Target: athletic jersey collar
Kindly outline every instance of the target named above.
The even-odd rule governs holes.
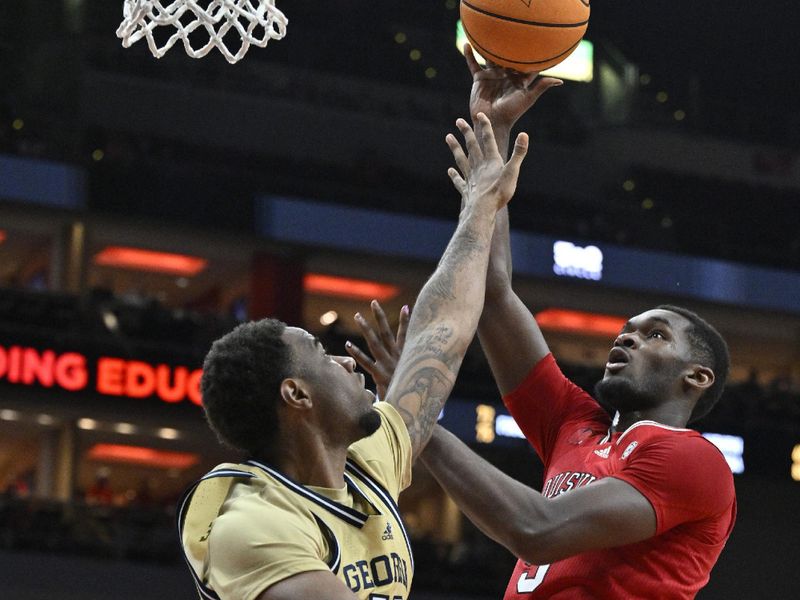
[[[299,495],[313,502],[333,515],[358,528],[363,527],[370,515],[359,510],[331,499],[317,491],[295,481],[273,467],[254,460],[247,460],[244,464],[256,467],[269,475],[280,483]],[[363,500],[372,510],[374,514],[381,515],[381,511],[377,508],[361,490],[354,480],[345,472],[344,477],[347,487],[353,495]]]
[[[670,426],[651,420],[643,420],[632,423],[628,428],[624,430],[616,441],[617,446],[626,435],[634,429],[640,426],[653,426],[672,431],[683,432],[692,431],[691,429],[685,428],[679,428]],[[612,437],[616,432],[612,432],[611,427],[608,430],[606,436],[597,444],[603,444],[611,441]]]

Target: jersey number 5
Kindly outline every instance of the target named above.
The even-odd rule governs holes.
[[[521,574],[517,582],[517,593],[531,593],[542,583],[547,572],[551,564],[544,564],[537,567],[534,577],[529,577],[529,572],[526,571]]]

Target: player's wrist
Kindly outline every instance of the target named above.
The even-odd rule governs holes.
[[[513,126],[513,123],[505,124],[501,122],[496,125],[493,123],[494,136],[499,151],[504,161],[508,160],[511,135],[511,130]]]
[[[471,194],[467,195],[465,206],[461,213],[461,221],[471,229],[477,228],[477,230],[490,232],[493,230],[499,203],[499,194],[486,191],[481,192],[475,191]]]

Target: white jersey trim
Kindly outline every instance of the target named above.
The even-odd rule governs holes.
[[[367,515],[355,509],[345,506],[338,502],[332,500],[292,480],[275,469],[254,460],[248,460],[244,464],[256,466],[293,491],[324,508],[329,512],[350,524],[359,528],[363,527],[367,520]]]
[[[346,462],[346,468],[350,468],[351,472],[380,497],[384,504],[392,514],[400,527],[407,549],[411,565],[412,573],[415,569],[414,562],[414,557],[409,535],[406,530],[397,504],[387,490],[376,480],[372,477],[353,460],[349,457]]]
[[[639,421],[633,424],[625,430],[615,443],[619,445],[626,435],[639,426],[653,426],[670,431],[681,432],[688,432],[693,430],[686,428],[680,428],[669,426],[650,420],[642,420],[644,421]]]

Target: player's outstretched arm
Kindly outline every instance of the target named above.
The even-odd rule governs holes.
[[[550,351],[531,313],[512,289],[511,275],[512,271],[508,209],[503,207],[497,214],[488,269],[485,307],[478,328],[479,339],[486,355],[501,394],[505,395],[517,387],[535,364]],[[485,113],[492,120],[497,144],[501,154],[505,157],[512,128],[520,117],[550,88],[562,84],[560,80],[546,77],[538,78],[536,73],[522,74],[494,65],[481,68],[468,44],[465,48],[466,62],[473,79],[470,97],[470,111],[473,118],[479,112]]]
[[[503,161],[498,151],[491,124],[486,116],[481,114],[477,119],[475,132],[462,118],[456,122],[464,137],[467,151],[463,150],[451,134],[447,138],[460,172],[452,168],[447,172],[464,200],[457,227],[435,271],[420,291],[409,324],[404,348],[384,400],[396,407],[408,428],[415,458],[426,444],[443,405],[450,393],[468,345],[475,334],[485,295],[486,274],[492,234],[497,211],[508,203],[515,190],[520,166],[527,151],[527,134],[520,134],[517,138],[513,154],[508,162]]]
[[[508,476],[474,453],[453,435],[438,426],[421,458],[444,489],[473,523],[489,537],[505,547],[520,559],[539,565],[546,564],[583,552],[633,543],[650,538],[656,534],[656,517],[653,507],[645,497],[631,485],[619,479],[609,477],[550,499]]]

